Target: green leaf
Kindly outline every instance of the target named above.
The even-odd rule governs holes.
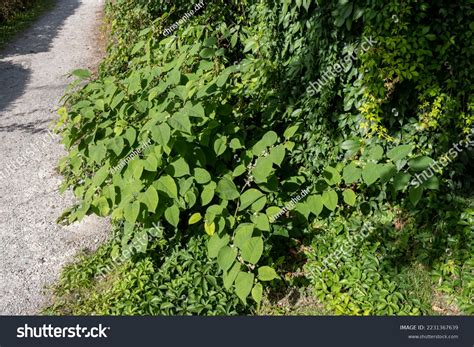
[[[162,192],[164,193],[171,198],[178,198],[178,193],[177,186],[174,180],[171,176],[167,175],[162,175],[157,181],[157,190]]]
[[[124,148],[124,141],[122,137],[116,137],[112,139],[109,144],[109,148],[113,150],[118,157],[122,152]]]
[[[224,177],[219,181],[217,185],[216,192],[222,200],[233,200],[239,198],[240,195],[233,181],[227,177]]]
[[[147,249],[148,245],[148,234],[146,230],[143,230],[137,233],[132,241],[131,245],[137,252],[141,253],[145,253]]]
[[[206,222],[205,221],[204,226],[205,231],[208,235],[212,236],[216,233],[215,232],[216,227],[214,222],[210,223],[210,224]]]
[[[176,178],[182,177],[188,175],[190,175],[190,171],[189,166],[184,158],[181,157],[169,165],[170,170],[168,171],[167,169],[167,172]]]
[[[380,177],[380,182],[383,183],[387,183],[397,172],[396,166],[394,164],[388,163],[384,163],[386,164],[379,164],[378,169]]]
[[[362,172],[362,177],[367,186],[369,186],[375,182],[379,177],[379,171],[378,164],[372,163],[367,163]]]
[[[354,206],[356,202],[356,195],[354,191],[350,189],[346,189],[343,193],[344,202],[349,205],[352,206]]]
[[[244,272],[240,271],[236,277],[235,282],[235,291],[237,295],[242,301],[242,302],[246,303],[246,299],[250,293],[252,289],[254,280],[254,275],[251,273]]]
[[[323,176],[329,185],[336,185],[340,183],[341,181],[341,177],[339,173],[335,168],[331,167],[326,167],[323,172]]]
[[[400,145],[390,150],[387,154],[388,158],[395,162],[404,158],[412,151],[413,147],[412,145]]]
[[[132,224],[134,224],[136,221],[138,217],[140,210],[140,202],[136,201],[131,204],[127,204],[124,209],[124,216],[126,221]]]
[[[203,48],[200,53],[200,57],[206,59],[214,57],[215,53],[216,53],[215,49],[211,48]]]
[[[394,178],[393,186],[395,191],[397,191],[405,189],[407,186],[410,180],[411,175],[409,174],[404,173],[400,172]]]
[[[336,209],[338,201],[338,196],[336,192],[332,190],[331,191],[327,191],[323,192],[322,199],[322,201],[325,207],[326,207],[330,210],[333,211]]]
[[[104,166],[96,172],[96,173],[92,179],[92,183],[95,187],[99,187],[105,180],[109,174],[109,166],[107,165],[105,166]]]
[[[421,198],[423,191],[423,187],[421,186],[417,187],[412,187],[410,190],[409,194],[409,198],[411,202],[415,207]]]
[[[100,214],[100,216],[104,217],[108,215],[110,211],[110,207],[108,201],[105,197],[101,196],[95,203],[95,204]]]
[[[200,184],[205,184],[211,181],[211,176],[208,171],[202,168],[195,168],[194,171],[194,177],[197,183]]]
[[[147,207],[150,212],[154,213],[158,205],[159,197],[158,199],[158,194],[156,190],[153,186],[150,186],[141,196],[141,202],[143,202]]]
[[[268,178],[270,175],[272,171],[273,167],[272,168],[273,163],[270,157],[262,157],[258,159],[255,167],[252,171],[252,173],[257,183],[267,182]]]
[[[252,188],[244,192],[240,197],[240,205],[239,210],[243,210],[250,206],[251,205],[256,201],[265,195],[260,191],[256,189]]]
[[[268,266],[263,266],[258,268],[258,279],[262,281],[271,281],[275,279],[278,279],[279,277],[275,270],[272,268]]]
[[[224,272],[223,278],[224,286],[225,289],[230,289],[236,278],[241,269],[241,265],[239,262],[235,262],[231,269],[227,272]]]
[[[235,231],[234,240],[234,244],[241,250],[246,241],[250,240],[252,236],[254,229],[254,225],[251,223],[243,223],[238,226]]]
[[[321,195],[312,195],[307,198],[307,199],[306,203],[309,209],[315,216],[319,216],[323,209],[323,203]]]
[[[172,205],[165,210],[165,218],[169,223],[175,227],[177,227],[177,226],[179,222],[179,216],[180,212],[178,207],[176,205]]]
[[[275,165],[280,166],[284,159],[285,155],[285,149],[284,145],[277,145],[279,146],[272,147],[270,150],[270,154],[269,156],[271,160]]]
[[[218,252],[217,262],[221,270],[225,272],[233,265],[235,260],[236,260],[237,254],[237,250],[228,246],[224,246],[224,247],[220,249],[219,254]]]
[[[202,219],[202,215],[199,213],[195,213],[189,218],[188,225],[190,225],[194,224],[198,222]]]
[[[366,155],[367,159],[369,160],[378,161],[381,159],[382,159],[384,151],[382,147],[379,145],[375,145],[375,146],[369,149]]]
[[[124,134],[125,140],[126,138],[129,143],[132,147],[136,140],[137,134],[136,130],[133,128],[129,127]]]
[[[172,128],[185,133],[191,134],[191,124],[188,116],[182,113],[175,113],[172,117],[168,119],[168,122]]]
[[[243,243],[241,250],[241,255],[243,260],[252,264],[256,264],[259,260],[263,252],[263,239],[260,237],[253,237]]]
[[[434,190],[439,190],[439,179],[435,176],[433,176],[423,183],[423,187],[427,189]]]
[[[77,69],[71,72],[72,75],[79,78],[79,79],[83,80],[91,77],[92,75],[90,71],[86,69]]]
[[[343,174],[343,178],[346,184],[350,184],[353,183],[359,179],[360,179],[361,175],[361,169],[357,167],[355,163],[352,162],[344,168]]]
[[[420,156],[410,160],[408,163],[411,169],[418,172],[423,171],[429,167],[434,161],[433,159],[427,156]]]
[[[214,197],[216,184],[213,182],[212,182],[205,186],[201,194],[201,202],[203,206],[204,206],[210,203]]]
[[[258,306],[261,303],[263,295],[263,287],[260,283],[256,283],[253,288],[251,293],[253,298],[257,304]]]
[[[167,146],[169,142],[171,135],[171,130],[167,123],[163,123],[159,125],[152,128],[151,131],[152,135],[152,139],[156,141],[159,144],[163,146]]]
[[[207,248],[208,248],[208,254],[211,259],[215,258],[217,257],[220,250],[220,249],[228,244],[230,239],[229,235],[225,234],[225,235],[221,237],[216,233],[214,234],[213,234],[209,240]]]
[[[290,139],[295,135],[299,128],[299,125],[295,125],[288,127],[285,131],[283,135],[285,138],[286,139]]]
[[[227,137],[225,136],[220,136],[215,140],[214,145],[214,151],[217,157],[224,153],[227,148]]]

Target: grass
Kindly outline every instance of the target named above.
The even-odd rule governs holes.
[[[0,49],[4,47],[7,42],[15,35],[30,26],[31,23],[33,22],[42,14],[47,10],[51,9],[55,5],[55,0],[36,0],[26,11],[22,11],[17,13],[6,21],[4,22],[0,22]]]

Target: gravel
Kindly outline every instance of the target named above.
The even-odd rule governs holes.
[[[29,29],[14,39],[0,54],[0,315],[25,315],[38,314],[50,299],[45,288],[56,282],[62,268],[74,259],[81,250],[93,250],[105,240],[110,227],[105,219],[87,217],[81,222],[66,227],[57,225],[56,220],[66,208],[72,206],[74,198],[71,192],[60,194],[58,189],[62,179],[56,172],[58,160],[65,155],[64,147],[48,133],[49,126],[57,117],[58,104],[69,81],[68,73],[77,68],[94,68],[99,60],[96,37],[104,0],[58,0],[55,8],[45,14]]]

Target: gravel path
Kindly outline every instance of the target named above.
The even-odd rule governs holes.
[[[48,128],[57,115],[58,103],[68,83],[67,74],[76,68],[93,67],[98,63],[98,52],[95,43],[103,0],[58,0],[56,7],[44,15],[28,30],[18,37],[0,53],[0,315],[37,314],[48,301],[43,289],[57,280],[61,270],[80,250],[96,248],[106,237],[109,226],[105,220],[89,217],[79,224],[66,227],[58,226],[55,221],[65,208],[71,206],[74,200],[71,192],[61,195],[58,189],[62,178],[54,171],[58,161],[65,153],[64,148],[48,134]]]

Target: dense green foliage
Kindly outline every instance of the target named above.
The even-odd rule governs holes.
[[[469,140],[473,121],[472,72],[472,9],[466,0],[448,4],[438,1],[383,2],[379,1],[217,1],[207,6],[167,38],[161,33],[193,6],[188,2],[121,0],[109,5],[113,41],[98,78],[70,96],[58,123],[70,153],[59,165],[66,178],[64,189],[71,187],[81,202],[63,215],[62,222],[72,222],[92,212],[124,224],[114,238],[116,254],[135,254],[130,269],[153,275],[173,271],[153,260],[157,253],[172,259],[179,249],[159,247],[173,240],[185,250],[198,240],[218,266],[210,275],[226,295],[235,295],[245,304],[260,305],[265,287],[289,283],[287,272],[302,268],[316,296],[337,314],[416,314],[432,312],[434,294],[444,292],[464,313],[473,313],[472,240],[474,218]],[[130,313],[199,313],[189,308],[173,311],[145,306],[155,298],[161,303],[161,295],[146,287],[136,310],[118,311]],[[457,143],[466,140],[465,145],[448,164],[418,183],[416,179]],[[310,84],[328,76],[317,93]],[[347,241],[364,230],[370,230],[354,244]],[[120,170],[113,169],[132,154],[133,158]],[[90,78],[86,71],[75,71],[78,78]],[[115,295],[114,308],[127,299]],[[295,207],[280,212],[291,200]],[[224,312],[239,312],[235,304]],[[157,235],[155,223],[164,225]],[[149,143],[144,151],[132,152]],[[343,255],[337,250],[350,247]],[[127,280],[125,285],[139,286]]]

